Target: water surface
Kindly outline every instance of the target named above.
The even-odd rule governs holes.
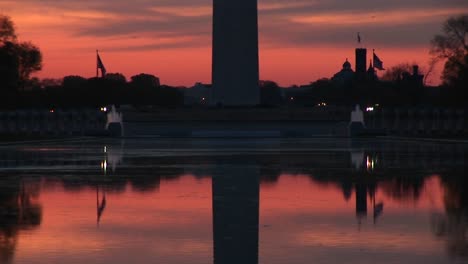
[[[231,139],[145,139],[117,140],[74,140],[58,142],[26,143],[0,146],[0,263],[217,263],[358,263],[465,263],[468,259],[468,187],[466,172],[468,145],[461,143],[447,143],[383,140],[313,139],[271,139],[265,140]]]

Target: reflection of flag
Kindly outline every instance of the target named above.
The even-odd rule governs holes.
[[[384,205],[382,202],[375,205],[374,206],[374,219],[378,218],[383,212]]]
[[[103,77],[104,76],[106,75],[106,70],[104,65],[98,53],[97,56],[97,69],[100,69]]]
[[[373,56],[374,67],[380,70],[386,70],[383,67],[383,63],[381,59],[374,53]]]
[[[99,204],[99,188],[98,186],[96,190],[97,192],[97,197],[96,195],[97,201],[97,224],[99,225],[102,215],[106,207],[106,195],[104,190],[103,193],[102,200]]]
[[[106,197],[104,193],[101,203],[98,208],[98,219],[100,219],[106,206]]]

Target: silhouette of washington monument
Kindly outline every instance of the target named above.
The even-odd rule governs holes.
[[[213,94],[212,102],[216,105],[239,106],[251,106],[260,104],[259,75],[258,38],[258,13],[257,0],[213,0],[213,41],[212,72]]]

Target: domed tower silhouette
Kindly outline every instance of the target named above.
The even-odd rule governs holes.
[[[258,37],[258,13],[257,0],[213,0],[213,33],[212,68],[213,96],[212,103],[218,105],[236,105],[241,106],[256,105],[260,103],[259,76]]]
[[[348,71],[353,69],[352,68],[351,64],[348,60],[347,58],[346,60],[343,64],[343,70],[344,70]]]
[[[350,62],[346,59],[347,60],[343,63],[341,71],[337,72],[331,79],[335,85],[340,86],[344,86],[350,84],[353,79],[355,75],[354,71],[352,70],[352,66]]]

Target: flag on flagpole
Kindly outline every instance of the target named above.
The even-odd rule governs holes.
[[[383,67],[383,63],[381,59],[375,54],[375,51],[373,54],[373,60],[374,64],[373,66],[379,70],[386,70]]]
[[[106,74],[106,69],[100,57],[98,51],[97,53],[97,69],[100,69],[101,71],[101,75],[103,78]]]
[[[359,31],[357,34],[357,39],[359,45],[361,42],[361,37]]]

